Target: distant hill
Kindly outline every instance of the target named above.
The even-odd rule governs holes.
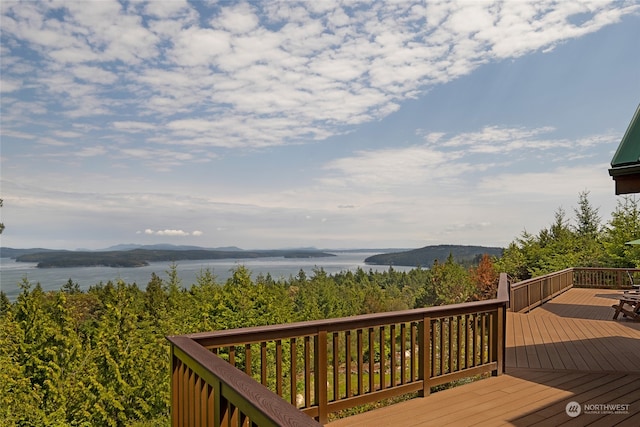
[[[7,247],[0,247],[0,257],[5,258],[16,258],[22,255],[30,254],[34,253],[51,252],[58,252],[62,250],[39,248],[18,249]]]
[[[435,245],[401,252],[388,253],[370,256],[365,259],[365,263],[376,265],[390,265],[422,267],[427,268],[433,265],[434,261],[445,262],[451,253],[455,260],[460,263],[470,263],[478,259],[484,254],[488,254],[492,256],[501,256],[504,248],[477,246],[451,245]]]
[[[188,245],[159,244],[150,245],[130,244],[117,244],[119,245],[112,246],[102,250],[103,251],[122,251],[138,249],[153,250],[207,250],[230,251],[242,251],[243,249],[233,246],[225,247],[207,248],[198,246]]]
[[[202,249],[192,250],[160,250],[134,249],[126,251],[48,251],[22,254],[16,257],[16,262],[35,262],[39,268],[67,267],[92,267],[97,266],[120,267],[135,267],[144,266],[152,262],[191,260],[236,259],[247,259],[269,257],[300,258],[331,257],[336,255],[316,250],[258,250],[254,251],[232,250],[206,250]]]

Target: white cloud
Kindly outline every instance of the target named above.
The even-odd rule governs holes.
[[[112,123],[113,127],[117,129],[122,130],[133,132],[137,132],[153,130],[156,126],[153,124],[148,122],[128,121],[117,121]]]
[[[259,24],[259,20],[249,3],[242,3],[241,4],[233,5],[222,10],[222,13],[211,22],[212,26],[221,28],[229,32],[239,34],[246,33],[256,28]]]
[[[115,1],[100,1],[89,7],[82,3],[64,3],[61,8],[47,3],[3,3],[3,36],[9,43],[3,49],[3,62],[8,65],[3,72],[3,90],[18,92],[26,85],[37,90],[54,118],[111,117],[110,123],[145,122],[159,114],[170,119],[155,123],[158,133],[175,133],[180,144],[222,147],[261,147],[319,140],[351,130],[353,126],[381,118],[398,110],[400,101],[415,97],[435,84],[447,82],[471,72],[480,64],[544,49],[597,30],[639,9],[636,4],[586,2],[542,3],[514,2],[374,3],[365,8],[331,2],[244,3],[192,4],[183,1],[121,4]],[[24,43],[34,54],[21,57],[16,43]],[[26,66],[38,71],[27,74],[18,70]],[[116,125],[116,130],[127,132],[133,128]],[[135,94],[124,101],[123,93]]]
[[[75,153],[76,156],[81,157],[92,157],[104,155],[107,151],[105,147],[101,146],[91,146],[89,147],[85,147],[79,150]]]
[[[385,149],[359,152],[354,156],[333,160],[325,165],[325,169],[337,171],[339,173],[323,181],[337,185],[355,185],[359,187],[382,189],[389,187],[414,187],[458,177],[485,170],[497,163],[510,163],[522,155],[561,149],[568,151],[577,146],[586,146],[615,141],[615,137],[599,135],[573,141],[563,139],[539,138],[544,134],[552,132],[553,128],[547,127],[531,129],[490,126],[475,132],[467,132],[447,137],[442,133],[429,133],[424,138],[427,142],[422,145],[415,145],[403,148]],[[555,158],[557,154],[555,150],[550,157]],[[484,157],[473,157],[477,155],[484,155]]]
[[[2,2],[2,78],[3,196],[10,207],[2,213],[20,212],[12,229],[35,229],[47,234],[42,218],[63,218],[70,231],[78,221],[117,224],[121,230],[144,230],[140,236],[226,237],[229,244],[245,244],[261,237],[276,242],[303,237],[340,240],[361,239],[374,233],[382,240],[443,240],[463,229],[471,236],[513,235],[532,212],[572,196],[586,187],[596,194],[611,193],[609,177],[600,173],[603,147],[615,144],[620,136],[603,133],[571,139],[562,124],[521,126],[507,113],[508,127],[463,119],[466,132],[442,133],[427,107],[424,122],[411,121],[407,137],[367,134],[378,126],[365,127],[351,140],[335,138],[401,110],[379,129],[398,119],[404,124],[401,107],[439,85],[468,74],[482,64],[545,51],[638,12],[637,4],[620,2],[415,2],[342,2],[325,0],[316,2],[94,2]],[[287,163],[291,151],[267,151],[264,147],[323,142],[333,151],[314,148],[318,159]],[[412,133],[416,126],[424,126],[422,142]],[[165,224],[189,224],[191,231]],[[501,216],[506,205],[513,219]],[[203,168],[202,163],[228,156]]]
[[[1,78],[0,81],[0,92],[4,93],[8,93],[16,91],[21,88],[21,81],[18,79],[6,78]]]
[[[197,230],[192,232],[188,232],[181,229],[167,229],[161,230],[145,229],[144,234],[148,235],[152,235],[174,237],[200,236],[201,236],[205,233]]]
[[[111,72],[98,67],[84,66],[79,66],[72,69],[74,76],[82,80],[95,83],[105,84],[109,84],[113,83],[117,80],[117,76]]]

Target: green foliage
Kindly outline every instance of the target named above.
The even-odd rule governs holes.
[[[514,280],[522,280],[575,266],[588,267],[613,267],[630,268],[640,265],[640,245],[627,245],[626,242],[640,238],[640,210],[636,197],[625,196],[619,199],[616,209],[611,215],[611,220],[602,226],[598,210],[591,205],[588,199],[588,192],[579,193],[578,207],[574,209],[575,217],[573,222],[568,220],[563,209],[556,211],[554,221],[550,227],[542,230],[536,235],[525,232],[505,249],[503,256],[495,263],[499,271],[508,273]]]
[[[453,255],[450,255],[444,264],[435,262],[430,271],[430,279],[427,285],[431,288],[430,294],[435,296],[435,305],[440,305],[460,303],[469,301],[474,294],[474,290],[469,273],[462,265],[458,264],[454,261]]]
[[[344,316],[378,311],[413,308],[428,276],[428,270],[417,270],[407,273],[390,270],[382,273],[366,272],[360,269],[331,276],[321,269],[315,269],[310,278],[303,272],[287,280],[275,280],[269,275],[252,278],[248,268],[239,266],[224,284],[218,283],[210,270],[203,270],[188,290],[182,286],[176,265],[171,265],[164,278],[153,273],[144,290],[121,281],[100,283],[83,292],[71,279],[57,292],[44,293],[40,285],[23,280],[20,294],[15,302],[10,302],[4,295],[0,296],[0,418],[8,425],[97,425],[113,426],[136,425],[167,425],[170,401],[169,375],[170,355],[166,335]],[[242,355],[237,355],[236,360],[242,365]]]
[[[603,242],[606,252],[607,264],[613,267],[634,267],[640,265],[640,245],[625,245],[626,242],[640,238],[640,209],[638,205],[638,200],[634,197],[626,196],[619,200],[615,210],[612,214],[612,218],[605,230]]]

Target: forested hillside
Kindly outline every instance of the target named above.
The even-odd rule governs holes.
[[[640,246],[625,243],[640,238],[640,212],[637,199],[633,196],[621,197],[609,221],[603,225],[598,208],[592,206],[588,198],[588,192],[579,193],[578,205],[574,209],[571,218],[561,207],[556,211],[550,226],[541,230],[536,234],[524,231],[506,248],[503,255],[498,261],[496,266],[500,271],[508,273],[513,278],[522,280],[527,278],[541,275],[572,266],[595,267],[635,267],[640,265]]]
[[[252,278],[247,268],[239,267],[225,283],[218,283],[210,271],[203,271],[195,284],[185,289],[180,281],[177,266],[168,271],[165,278],[153,275],[145,287],[123,282],[99,284],[84,293],[70,280],[61,291],[44,293],[39,285],[23,281],[21,295],[11,304],[4,295],[0,302],[0,425],[137,425],[168,425],[169,406],[170,362],[166,335],[336,317],[438,304],[460,302],[477,297],[472,273],[451,261],[436,269],[377,273],[360,270],[329,276],[319,268],[309,278],[302,271],[294,278],[275,281],[269,275]]]
[[[253,277],[245,267],[238,267],[231,278],[220,284],[209,270],[202,271],[194,284],[181,284],[178,266],[174,266],[161,277],[153,274],[146,285],[120,282],[96,284],[85,293],[71,279],[60,291],[44,293],[39,284],[23,281],[21,293],[13,303],[0,294],[0,426],[44,426],[73,425],[96,426],[168,426],[170,407],[170,358],[166,335],[328,318],[461,302],[493,297],[499,270],[520,279],[572,266],[597,266],[630,267],[639,265],[640,249],[624,243],[640,236],[640,214],[635,198],[622,198],[609,223],[602,225],[597,211],[588,202],[587,193],[582,193],[571,220],[559,209],[550,227],[535,234],[525,232],[510,245],[499,260],[484,255],[478,265],[468,268],[456,262],[452,256],[425,269],[400,272],[391,269],[382,273],[360,270],[329,275],[319,268],[309,276],[302,272],[285,280],[275,280],[268,275]]]
[[[316,250],[258,250],[254,251],[234,250],[224,250],[184,249],[180,250],[142,249],[134,249],[123,251],[47,251],[23,254],[16,257],[17,262],[35,262],[39,268],[66,267],[89,267],[96,266],[119,267],[134,267],[145,266],[152,262],[190,260],[238,259],[246,259],[268,257],[300,258],[321,257],[329,257],[334,255]]]
[[[415,267],[429,267],[436,261],[442,262],[452,255],[455,261],[462,264],[477,264],[482,255],[487,254],[499,258],[502,254],[503,248],[479,246],[461,245],[432,245],[421,248],[407,251],[381,254],[371,256],[365,259],[366,264],[381,265],[414,266]]]

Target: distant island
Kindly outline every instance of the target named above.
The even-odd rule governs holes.
[[[6,256],[11,253],[17,262],[36,262],[38,268],[83,267],[105,266],[110,267],[138,267],[147,266],[151,262],[159,262],[191,260],[240,259],[248,259],[269,257],[302,258],[331,257],[336,255],[322,251],[307,249],[273,250],[262,250],[248,251],[235,248],[228,250],[187,249],[145,249],[90,251],[47,250],[43,249],[31,252],[27,250],[13,250],[9,248],[2,248],[2,255]]]
[[[150,245],[121,244],[101,250],[61,250],[40,248],[20,249],[4,247],[0,248],[0,256],[14,259],[18,262],[26,262],[37,263],[37,268],[83,267],[141,267],[153,262],[164,262],[192,260],[248,259],[263,258],[310,258],[331,257],[340,252],[384,252],[365,258],[364,263],[372,265],[404,266],[430,268],[436,260],[444,263],[451,253],[457,263],[472,264],[477,262],[483,254],[500,257],[504,248],[479,246],[453,245],[436,245],[415,249],[356,249],[342,250],[318,249],[311,247],[271,250],[246,250],[236,247],[205,248],[196,246],[182,246],[166,244]]]
[[[375,265],[389,265],[421,267],[428,268],[433,265],[434,261],[445,262],[451,253],[457,263],[473,263],[479,260],[483,254],[487,254],[491,256],[501,256],[503,252],[503,248],[478,246],[452,245],[434,245],[408,251],[388,253],[370,256],[365,259],[365,263]]]

